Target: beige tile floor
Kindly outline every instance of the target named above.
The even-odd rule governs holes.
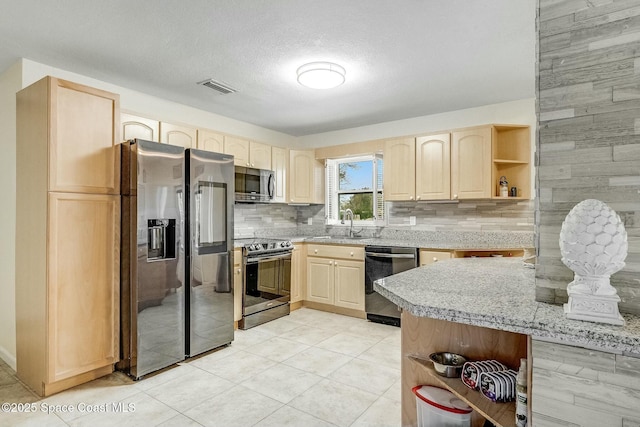
[[[303,308],[287,316],[246,331],[236,331],[234,342],[229,347],[192,359],[136,382],[119,372],[44,399],[38,398],[18,381],[13,370],[0,361],[0,402],[33,403],[36,412],[27,413],[0,412],[0,426],[220,426],[224,427],[243,426],[269,427],[296,426],[309,427],[346,426],[400,426],[400,328],[371,323],[364,320]]]

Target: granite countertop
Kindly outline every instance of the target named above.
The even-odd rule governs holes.
[[[304,242],[308,243],[323,244],[357,245],[362,246],[370,245],[385,246],[399,246],[449,250],[463,250],[520,249],[534,246],[533,233],[523,232],[450,232],[405,231],[389,230],[381,237],[370,236],[354,238],[336,235],[324,235],[314,236],[278,234],[278,230],[273,230],[273,234],[262,236],[266,238],[288,239],[295,243]],[[235,248],[241,247],[252,238],[236,239]],[[261,239],[256,236],[256,240]]]
[[[418,317],[427,317],[531,335],[535,339],[540,339],[636,356],[640,356],[640,316],[624,315],[626,326],[617,326],[565,319],[562,306],[535,302],[535,270],[524,267],[521,258],[490,258],[461,258],[448,260],[404,272],[374,282],[375,290],[405,310]]]

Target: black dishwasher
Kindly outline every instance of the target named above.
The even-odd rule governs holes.
[[[400,314],[399,307],[378,293],[373,288],[373,281],[414,268],[418,266],[418,248],[402,247],[365,246],[365,310],[367,314],[367,319],[373,322],[388,324],[396,326],[400,326]]]

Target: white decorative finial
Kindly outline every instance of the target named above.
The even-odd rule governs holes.
[[[624,320],[618,310],[619,299],[616,289],[610,285],[610,276],[624,267],[628,249],[627,234],[624,225],[615,211],[599,200],[589,199],[576,204],[563,222],[560,234],[560,246],[563,263],[575,273],[574,279],[568,286],[569,302],[563,306],[567,318],[620,325],[624,325]]]

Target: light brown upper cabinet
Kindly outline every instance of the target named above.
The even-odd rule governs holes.
[[[264,144],[232,136],[225,136],[224,147],[226,154],[234,155],[234,164],[237,166],[251,167],[251,168],[271,170],[271,146]]]
[[[254,141],[250,141],[249,150],[249,157],[252,169],[253,168],[271,170],[272,168],[272,164],[271,160],[272,154],[272,147],[266,144],[260,143]]]
[[[119,95],[51,77],[47,77],[33,84],[30,90],[23,91],[21,97],[21,113],[23,117],[31,116],[34,127],[41,124],[39,137],[47,146],[49,155],[41,166],[43,171],[48,171],[48,191],[111,194],[119,194],[119,152],[114,146],[120,143],[119,128]],[[33,145],[35,141],[25,141],[26,144]]]
[[[446,200],[451,199],[451,164],[450,157],[451,137],[449,133],[426,136],[416,138],[416,175],[415,188],[416,200]]]
[[[225,136],[224,147],[224,153],[229,154],[234,156],[234,163],[236,166],[251,167],[249,159],[249,141],[247,140],[231,136]]]
[[[452,200],[461,199],[476,199],[491,198],[492,194],[491,169],[492,135],[491,126],[452,132],[451,165],[451,196]]]
[[[224,153],[224,135],[214,132],[208,130],[204,130],[198,129],[197,136],[197,148],[201,150],[209,151],[213,152]]]
[[[289,150],[290,155],[288,189],[289,187],[289,203],[299,203],[303,204],[318,203],[324,203],[324,167],[321,161],[316,160],[314,150]]]
[[[274,174],[274,178],[275,182],[274,187],[274,193],[272,202],[281,203],[287,203],[287,196],[286,192],[287,188],[287,183],[289,164],[289,150],[287,149],[273,146],[275,147],[271,147],[272,159],[272,166]]]
[[[414,139],[410,138],[398,138],[385,141],[384,160],[385,164],[384,179],[384,200],[397,200],[408,201],[417,200],[500,199],[498,184],[500,177],[504,175],[507,179],[510,187],[517,187],[517,196],[507,199],[530,199],[530,180],[530,127],[525,125],[487,125],[434,135],[420,136]]]
[[[121,125],[122,141],[128,141],[136,138],[150,141],[159,142],[159,134],[160,122],[156,120],[146,118],[127,113],[121,113]]]
[[[180,146],[186,148],[195,148],[197,144],[196,137],[197,132],[195,128],[163,122],[160,122],[160,142],[171,145]]]
[[[120,201],[119,190],[119,99],[117,95],[51,77],[47,77],[18,92],[16,99],[16,249],[15,253],[16,277],[16,370],[19,378],[42,397],[111,373],[119,356]]]
[[[415,138],[397,138],[384,141],[384,172],[383,183],[384,199],[388,201],[405,200],[415,200]]]

